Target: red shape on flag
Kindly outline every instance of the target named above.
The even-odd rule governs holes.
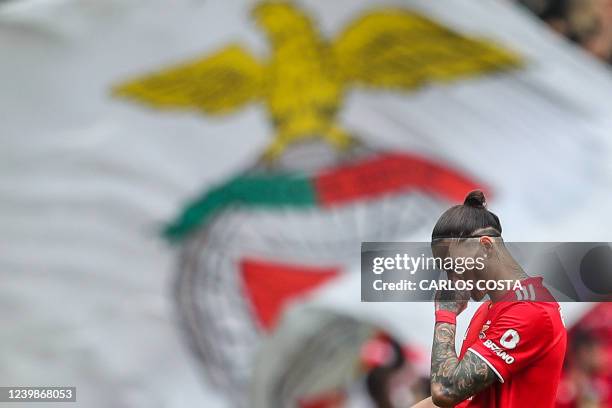
[[[251,303],[260,324],[265,330],[270,330],[276,325],[278,317],[288,302],[304,296],[313,290],[339,275],[340,269],[336,267],[323,267],[276,263],[271,261],[246,259],[241,262],[241,268],[243,276],[244,289]]]
[[[345,406],[347,397],[345,392],[341,390],[331,390],[316,396],[312,396],[307,398],[303,397],[298,399],[298,408],[326,408],[341,407]]]
[[[368,198],[373,198],[388,194],[412,190],[419,190],[439,196],[453,202],[462,202],[465,196],[469,191],[477,189],[487,190],[469,178],[450,168],[418,156],[402,153],[388,153],[381,156],[359,162],[341,166],[330,170],[318,176],[314,181],[318,199],[323,206],[331,206]]]

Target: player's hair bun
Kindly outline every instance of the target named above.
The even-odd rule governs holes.
[[[479,208],[483,209],[486,208],[486,201],[484,193],[480,190],[476,190],[469,192],[464,201],[464,205],[475,208]]]
[[[493,236],[501,236],[502,230],[501,224],[498,217],[486,208],[487,205],[484,193],[480,190],[475,190],[467,194],[463,204],[456,205],[450,208],[441,215],[434,228],[432,234],[432,239],[461,238],[471,237],[476,233],[482,233],[485,231]]]

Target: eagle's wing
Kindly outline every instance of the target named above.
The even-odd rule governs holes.
[[[209,113],[226,113],[238,108],[245,104],[254,100],[263,94],[264,67],[250,54],[238,46],[234,45],[223,49],[212,55],[172,67],[120,84],[112,90],[115,95],[132,99],[144,104],[159,108],[194,109],[199,109]]]
[[[431,81],[450,81],[463,77],[473,76],[518,67],[521,63],[521,58],[516,54],[497,45],[480,39],[468,38],[418,14],[403,9],[387,9],[366,14],[349,25],[332,44],[333,51],[341,74],[346,81],[359,83],[370,86],[410,89]]]

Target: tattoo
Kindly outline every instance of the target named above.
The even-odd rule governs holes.
[[[437,395],[455,404],[478,393],[493,383],[495,379],[495,374],[485,362],[473,353],[469,352],[460,361],[455,353],[455,336],[456,326],[446,323],[437,323],[435,329],[431,365],[431,381],[432,395]]]

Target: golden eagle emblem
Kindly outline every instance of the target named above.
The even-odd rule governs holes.
[[[211,55],[159,71],[119,85],[114,90],[115,95],[130,98],[157,108],[168,109],[198,109],[210,115],[230,113],[248,103],[264,102],[276,133],[266,152],[266,158],[274,159],[291,143],[308,138],[321,138],[340,150],[352,145],[353,138],[337,124],[336,119],[346,91],[355,86],[405,90],[412,90],[430,82],[444,82],[517,67],[521,61],[519,56],[484,40],[465,37],[419,14],[403,9],[382,9],[369,12],[352,22],[332,42],[322,38],[309,16],[294,5],[286,2],[266,2],[255,7],[253,14],[259,26],[264,30],[271,45],[270,56],[265,59],[257,58],[239,45],[230,45]]]

